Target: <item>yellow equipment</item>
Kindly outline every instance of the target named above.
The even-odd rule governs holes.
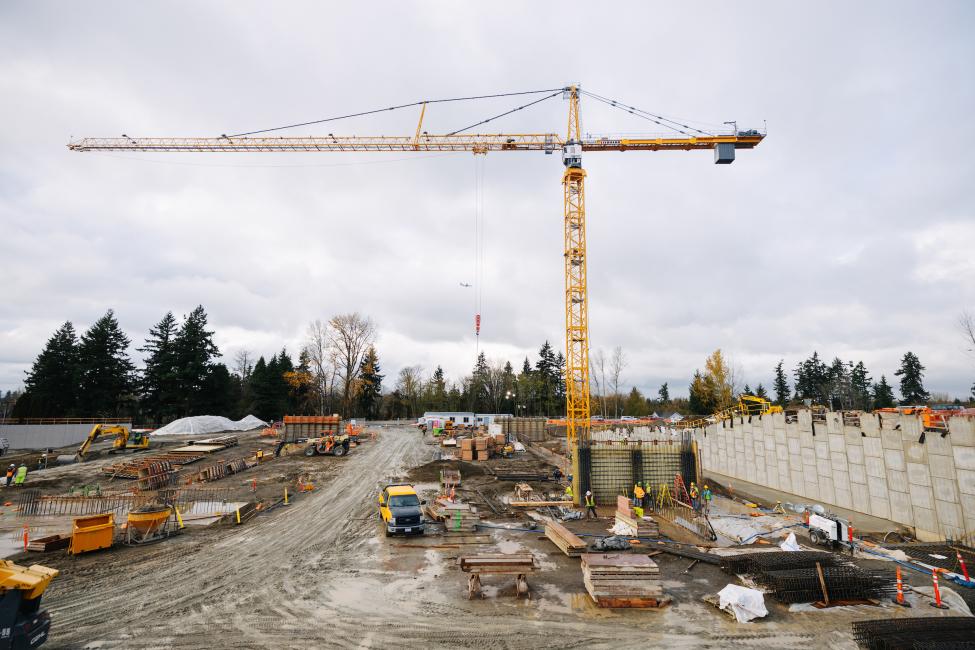
[[[50,627],[50,615],[45,611],[40,609],[40,599],[53,578],[59,574],[58,570],[38,565],[27,567],[15,564],[7,560],[0,560],[0,648],[36,648],[47,640]]]
[[[583,152],[666,151],[715,150],[715,163],[728,164],[734,160],[736,149],[753,149],[766,135],[756,130],[739,131],[734,121],[732,132],[727,134],[710,133],[583,90],[576,84],[560,88],[507,94],[514,95],[552,94],[501,115],[510,113],[559,95],[568,101],[568,127],[565,137],[552,133],[482,134],[461,133],[474,126],[441,135],[428,134],[422,127],[426,104],[484,98],[476,97],[416,102],[392,108],[420,107],[420,117],[414,134],[399,136],[314,136],[285,137],[260,135],[276,129],[211,138],[159,137],[84,138],[67,144],[71,151],[215,152],[447,152],[468,151],[472,153],[542,151],[548,154],[561,150],[565,170],[562,176],[563,189],[566,355],[566,432],[569,449],[573,448],[577,440],[588,441],[590,434],[590,400],[587,265]],[[580,94],[655,123],[679,134],[674,137],[632,137],[584,135],[580,125]]]
[[[69,551],[73,555],[112,547],[114,541],[114,513],[104,513],[96,515],[75,518],[73,522],[72,533]]]
[[[132,432],[129,428],[123,425],[96,424],[91,430],[85,440],[79,448],[75,457],[79,462],[84,460],[91,447],[99,438],[112,435],[116,436],[111,453],[126,450],[143,450],[149,448],[150,440],[149,434],[141,431]]]
[[[761,415],[779,413],[783,413],[782,406],[773,405],[769,400],[756,396],[743,394],[739,396],[738,413],[744,415]]]

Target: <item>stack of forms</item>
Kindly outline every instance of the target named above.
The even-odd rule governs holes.
[[[670,601],[663,596],[658,567],[648,556],[632,554],[583,554],[581,562],[586,589],[598,606],[617,608],[648,608],[659,607]]]

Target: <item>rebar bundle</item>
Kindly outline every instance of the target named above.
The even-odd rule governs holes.
[[[774,552],[760,552],[741,554],[724,558],[722,568],[731,573],[738,574],[756,574],[771,571],[794,569],[814,568],[817,563],[824,567],[850,563],[847,559],[826,551],[776,551]]]
[[[896,545],[886,545],[887,548],[900,550],[912,558],[930,566],[934,566],[954,572],[960,573],[961,571],[957,558],[959,552],[967,565],[972,571],[975,566],[975,550],[956,544],[898,544]]]
[[[852,626],[854,639],[865,650],[919,650],[931,648],[942,650],[957,648],[975,648],[975,618],[969,617],[936,617],[880,619],[854,622]]]
[[[893,597],[896,592],[896,583],[893,574],[884,570],[875,570],[849,565],[821,567],[829,601],[880,599]],[[769,590],[769,594],[776,600],[785,604],[821,601],[825,599],[817,568],[804,568],[763,572],[757,577]]]

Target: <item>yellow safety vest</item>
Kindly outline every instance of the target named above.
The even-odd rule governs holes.
[[[585,498],[586,506],[589,507],[594,507],[595,505],[594,501],[594,497],[590,495]]]

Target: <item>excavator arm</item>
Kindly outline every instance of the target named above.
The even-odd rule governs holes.
[[[125,449],[130,433],[127,427],[120,425],[114,425],[96,424],[91,430],[86,438],[78,449],[76,457],[80,461],[84,460],[91,446],[102,436],[115,435],[116,439],[113,448],[116,449]]]

